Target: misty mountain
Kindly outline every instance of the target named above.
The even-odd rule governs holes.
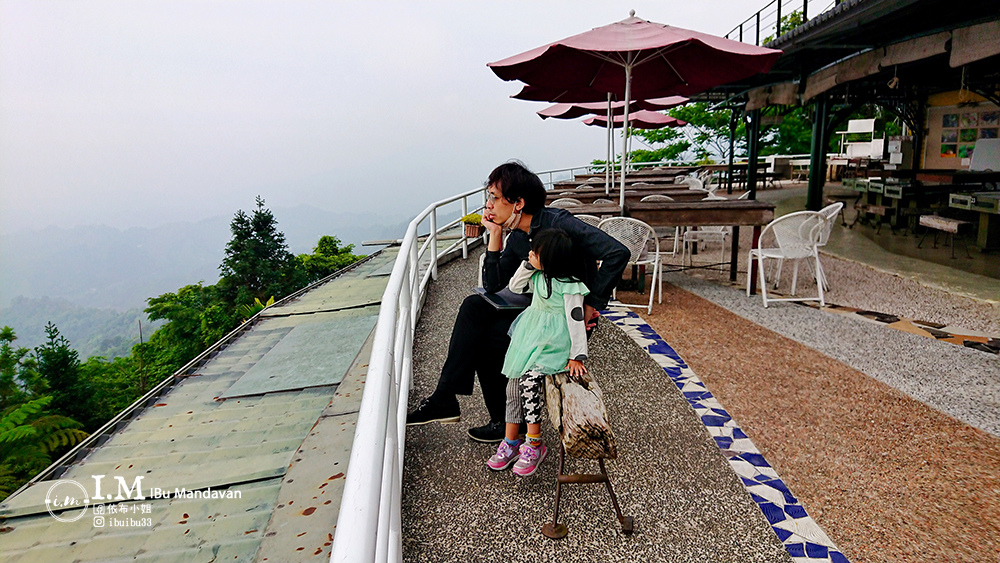
[[[102,225],[61,228],[57,227],[3,234],[0,238],[0,325],[11,325],[18,334],[20,346],[35,346],[39,328],[52,319],[82,355],[76,340],[100,342],[110,318],[133,309],[145,309],[147,299],[201,281],[211,285],[219,279],[218,268],[231,235],[228,227],[233,216],[219,216],[196,222],[174,223],[151,228],[133,228],[122,230]],[[367,240],[394,239],[402,237],[409,219],[368,214],[333,213],[308,206],[272,209],[291,251],[296,254],[311,252],[322,235],[335,235],[345,244],[354,244],[356,254],[370,254],[380,247],[362,247],[361,242]],[[56,318],[73,319],[73,335]],[[14,307],[17,297],[27,298]]]

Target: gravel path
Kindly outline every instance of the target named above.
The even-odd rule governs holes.
[[[998,363],[995,356],[897,332],[893,330],[795,304],[783,304],[762,315],[759,299],[748,299],[736,290],[689,279],[664,286],[664,302],[646,319],[691,366],[768,459],[814,519],[852,562],[939,561],[982,562],[1000,559],[1000,439],[968,425],[892,387],[905,381],[907,368],[899,368],[887,384],[811,347],[855,341],[854,356],[884,358],[871,364],[887,373],[897,360],[907,361],[913,350],[928,344],[938,355],[939,374],[967,372],[969,361],[992,371],[994,389]],[[785,317],[784,328],[795,340],[757,323],[768,317]],[[954,392],[969,411],[974,409],[964,395],[974,397],[982,388]],[[679,286],[718,300],[726,309]],[[742,309],[753,321],[727,309]],[[875,340],[855,339],[854,331]],[[967,384],[954,380],[951,386],[959,388]]]

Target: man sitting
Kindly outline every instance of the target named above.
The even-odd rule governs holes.
[[[585,283],[590,291],[583,302],[589,331],[595,325],[599,310],[606,307],[612,292],[630,258],[628,249],[608,234],[575,218],[567,210],[544,207],[546,195],[542,181],[519,162],[508,162],[492,170],[487,183],[487,202],[483,220],[489,236],[483,268],[483,285],[487,292],[494,293],[506,287],[517,267],[527,258],[533,233],[546,228],[563,229],[587,258]],[[488,424],[468,429],[469,437],[479,442],[497,443],[504,437],[507,378],[500,372],[510,340],[507,333],[519,311],[496,308],[480,295],[472,294],[462,302],[451,336],[448,353],[436,390],[407,416],[407,425],[419,425],[434,422],[456,422],[460,420],[460,410],[456,395],[471,395],[477,373],[490,419]],[[504,228],[509,230],[506,247],[502,249]]]

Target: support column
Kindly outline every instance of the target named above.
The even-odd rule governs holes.
[[[828,100],[826,94],[821,94],[816,98],[812,133],[809,175],[809,183],[807,195],[806,210],[817,211],[823,207],[823,190],[826,174],[826,152],[827,146]]]
[[[727,180],[727,194],[732,194],[733,190],[733,170],[735,143],[735,133],[737,128],[738,120],[742,113],[742,110],[734,109],[731,109],[729,145]]]
[[[748,197],[751,201],[756,199],[757,179],[757,163],[759,152],[760,114],[760,110],[756,109],[751,111],[749,115],[750,119],[748,126],[748,153],[747,184],[750,194]]]

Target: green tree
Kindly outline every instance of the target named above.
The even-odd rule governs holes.
[[[690,149],[691,144],[677,128],[662,128],[654,130],[632,130],[631,134],[642,140],[651,149],[635,149],[630,154],[631,162],[648,162],[671,161],[681,159],[681,155]],[[658,147],[655,145],[663,145]]]
[[[80,376],[79,368],[80,364],[78,353],[70,347],[69,341],[59,333],[58,328],[52,323],[48,323],[45,329],[47,339],[46,343],[35,348],[34,353],[37,364],[38,375],[46,382],[48,389],[45,393],[52,396],[52,409],[57,413],[82,422],[86,428],[93,428],[91,401],[93,391]]]
[[[35,362],[28,348],[13,346],[17,338],[15,331],[11,327],[5,326],[0,330],[0,413],[10,406],[20,404],[28,400],[31,396],[44,391],[44,381],[40,380],[35,369]]]
[[[801,11],[797,10],[785,15],[781,19],[780,32],[778,35],[780,36],[805,23],[805,19]],[[774,34],[766,37],[761,41],[761,45],[765,45],[775,39]]]
[[[696,158],[701,161],[716,159],[717,160],[728,160],[729,149],[730,123],[732,113],[729,109],[711,110],[710,104],[703,102],[697,102],[674,108],[668,111],[669,115],[687,122],[687,125],[679,129],[690,146],[689,150],[695,153]],[[742,120],[738,120],[734,138],[735,154],[739,156],[745,155],[745,145],[746,129]]]
[[[133,357],[141,354],[152,376],[164,377],[172,373],[202,352],[206,348],[237,326],[239,322],[234,307],[223,303],[216,286],[204,286],[199,283],[182,287],[175,293],[166,293],[148,300],[149,307],[145,310],[151,320],[163,320],[168,321],[150,337],[148,342],[133,348]]]
[[[760,156],[775,154],[807,154],[811,151],[812,121],[808,108],[796,107],[783,114],[781,122],[775,126],[764,129],[762,133],[760,147]]]
[[[89,435],[80,429],[80,423],[64,416],[48,414],[45,409],[54,399],[50,396],[43,396],[17,406],[13,406],[5,410],[0,417],[0,499],[7,497],[31,477],[46,468],[52,462],[51,455],[62,448],[74,446]]]
[[[254,298],[265,300],[270,296],[281,297],[304,286],[304,276],[297,268],[295,257],[288,249],[284,235],[277,227],[277,222],[261,197],[256,197],[256,209],[250,215],[239,209],[230,224],[232,237],[225,249],[225,256],[219,270],[226,283],[219,284],[226,289],[232,304],[251,304]]]
[[[366,256],[353,254],[354,244],[342,246],[342,242],[336,236],[324,235],[319,240],[312,254],[300,254],[297,258],[301,269],[305,274],[305,283],[312,283],[348,266]]]

